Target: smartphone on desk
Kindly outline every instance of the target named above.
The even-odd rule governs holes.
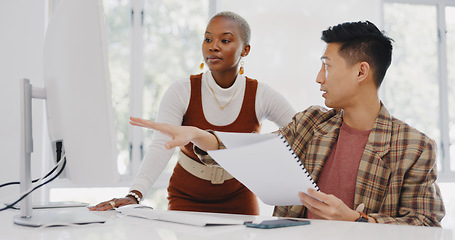
[[[303,220],[283,219],[277,219],[275,220],[265,220],[260,223],[245,222],[244,225],[248,227],[258,228],[265,229],[279,228],[284,227],[297,226],[302,225],[306,225],[310,224],[310,220]]]

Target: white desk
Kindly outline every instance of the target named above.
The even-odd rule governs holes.
[[[114,211],[100,212],[95,213],[108,218],[107,223],[78,226],[72,226],[45,228],[34,228],[21,226],[13,224],[13,216],[20,214],[18,210],[8,210],[0,213],[0,238],[9,240],[16,239],[44,239],[49,240],[60,239],[126,240],[156,239],[169,240],[202,240],[206,239],[224,240],[231,239],[240,240],[299,239],[318,239],[377,240],[402,240],[407,239],[420,240],[455,240],[455,232],[448,229],[424,227],[406,226],[332,221],[312,220],[310,225],[272,229],[262,229],[248,228],[242,225],[198,227],[173,223],[130,217],[118,214]],[[249,221],[254,220],[255,216],[232,215],[232,217],[245,219]]]

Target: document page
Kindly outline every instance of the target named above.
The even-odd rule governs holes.
[[[233,133],[215,132],[218,137],[228,149],[208,151],[208,153],[216,162],[259,197],[263,202],[269,205],[281,206],[290,205],[302,205],[298,196],[298,192],[307,192],[309,188],[319,190],[317,186],[313,181],[300,161],[288,144],[283,136],[276,134]]]

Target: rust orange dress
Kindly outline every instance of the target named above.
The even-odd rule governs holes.
[[[188,172],[177,162],[169,183],[168,192],[169,210],[178,210],[225,213],[259,215],[259,208],[256,196],[235,178],[224,181],[222,184],[212,184],[211,181],[199,178]],[[228,125],[222,126],[211,125],[206,119],[203,112],[201,97],[201,82],[202,74],[191,76],[191,95],[188,108],[183,118],[182,126],[194,126],[206,130],[222,131],[227,132],[243,132],[248,133],[260,131],[260,124],[256,116],[255,106],[256,94],[258,82],[250,78],[246,78],[246,84],[245,93],[241,109],[239,114],[235,121]],[[191,143],[180,149],[184,154],[200,164],[202,164],[193,150],[193,144]]]

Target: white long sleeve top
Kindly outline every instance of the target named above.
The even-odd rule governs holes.
[[[202,102],[204,115],[209,123],[221,126],[230,124],[235,120],[240,112],[242,106],[246,83],[245,76],[239,74],[233,85],[228,88],[222,88],[217,84],[209,71],[202,74],[201,91]],[[164,144],[171,138],[157,131],[153,135],[151,143],[139,169],[138,173],[129,190],[136,190],[140,192],[145,196],[162,172],[168,163],[174,151],[165,149]],[[296,111],[282,95],[265,84],[258,81],[255,105],[256,115],[259,122],[262,123],[264,119],[268,119],[280,127],[290,122]],[[190,77],[174,82],[168,89],[162,98],[158,112],[156,121],[169,123],[175,125],[181,125],[183,117],[187,110],[191,94],[191,88]],[[220,104],[224,107],[230,100],[231,102],[221,111],[210,88],[212,88]]]

